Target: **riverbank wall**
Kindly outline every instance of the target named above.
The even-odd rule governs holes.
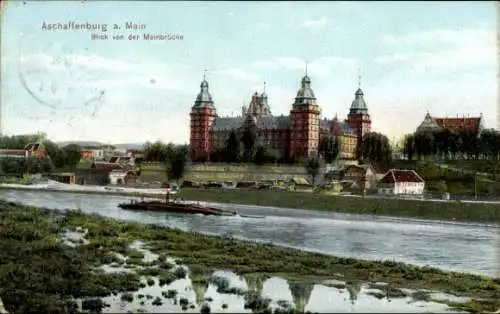
[[[292,165],[265,165],[243,164],[207,163],[195,163],[186,165],[183,180],[204,183],[211,181],[220,182],[234,182],[253,181],[276,180],[289,180],[295,178],[311,180],[311,176],[307,172],[304,166]],[[141,172],[140,181],[145,182],[162,181],[167,179],[166,174],[165,166],[159,163],[146,163],[141,166]],[[319,175],[315,178],[315,182],[321,181],[323,176],[323,172],[320,168]]]

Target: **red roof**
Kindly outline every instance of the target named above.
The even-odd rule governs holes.
[[[142,151],[138,149],[126,149],[126,153],[138,154],[142,153]]]
[[[466,131],[471,131],[475,132],[479,130],[480,123],[481,121],[481,117],[464,117],[460,118],[459,117],[455,118],[436,118],[435,120],[438,125],[443,128],[448,129],[455,132]]]
[[[0,149],[0,154],[3,155],[23,156],[27,155],[26,154],[26,151],[22,149]]]
[[[407,182],[424,182],[424,181],[414,170],[410,170],[390,169],[379,182],[382,183],[386,183]]]
[[[115,163],[101,162],[94,162],[91,167],[91,168],[100,169],[108,169],[112,170],[117,169],[122,169],[124,168],[120,165]]]

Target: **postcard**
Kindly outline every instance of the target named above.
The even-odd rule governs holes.
[[[245,313],[367,312],[434,312],[457,311],[498,313],[500,286],[500,108],[498,98],[498,4],[493,2],[155,1],[24,1],[1,2],[0,180],[0,313],[51,312]]]

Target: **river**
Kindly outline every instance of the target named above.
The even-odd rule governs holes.
[[[87,213],[97,213],[112,218],[159,224],[171,227],[239,238],[261,241],[338,256],[375,260],[395,260],[422,266],[427,265],[449,270],[463,271],[499,277],[500,235],[500,225],[488,224],[435,221],[337,213],[295,209],[240,205],[216,204],[216,206],[227,209],[235,209],[242,214],[266,216],[264,218],[220,217],[189,215],[178,215],[154,212],[137,212],[121,210],[116,206],[121,202],[128,201],[130,197],[103,195],[97,195],[36,191],[0,190],[0,199],[36,206],[59,209],[74,209],[78,208]]]

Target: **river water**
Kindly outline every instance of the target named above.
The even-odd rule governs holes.
[[[8,190],[0,190],[0,199],[23,203],[29,205],[60,209],[79,209],[87,213],[97,213],[112,218],[159,224],[177,228],[233,237],[261,241],[339,256],[373,260],[394,260],[423,266],[427,265],[449,270],[463,271],[500,277],[499,271],[500,267],[500,225],[419,220],[365,215],[355,215],[283,208],[241,205],[215,204],[224,209],[234,209],[243,214],[265,216],[264,218],[218,217],[191,215],[177,215],[166,213],[125,211],[116,206],[121,202],[128,201],[130,197],[103,195],[91,195],[55,192]]]

